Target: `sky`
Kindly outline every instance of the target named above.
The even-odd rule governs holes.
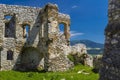
[[[42,7],[40,8],[44,7],[44,5],[50,2],[50,3],[57,4],[59,8],[59,12],[66,14],[69,14],[71,18],[71,24],[70,28],[71,32],[71,40],[81,40],[86,39],[94,41],[100,43],[104,43],[104,30],[107,25],[108,21],[107,14],[108,9],[107,11],[108,5],[108,0],[0,0],[0,4],[4,4],[17,5],[29,6],[36,7]]]

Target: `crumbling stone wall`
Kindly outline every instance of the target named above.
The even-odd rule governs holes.
[[[31,69],[35,69],[38,67],[42,67],[47,71],[63,71],[67,70],[73,66],[72,64],[67,58],[64,51],[65,47],[69,46],[70,31],[70,19],[69,15],[63,14],[58,12],[58,8],[57,5],[52,4],[48,4],[44,7],[42,8],[28,7],[24,6],[8,5],[0,4],[0,45],[2,48],[0,51],[0,70],[6,70],[17,69],[22,70]],[[63,35],[60,34],[59,25],[61,23],[63,23],[65,26]],[[10,32],[14,32],[11,34],[6,35],[8,36],[5,36],[6,32],[7,32],[5,26],[7,27]],[[7,20],[6,20],[5,16],[11,16],[11,19]],[[25,25],[29,27],[29,29],[26,29]],[[14,57],[12,58],[8,58],[12,56]],[[11,50],[11,52],[8,51]],[[26,60],[25,58],[26,55]],[[6,24],[7,22],[7,26]],[[32,48],[32,52],[31,50]]]
[[[28,45],[28,43],[30,47],[31,46],[37,47],[37,44],[39,40],[38,39],[38,35],[34,33],[39,31],[36,30],[39,30],[39,26],[38,28],[35,27],[39,24],[36,23],[37,19],[40,9],[40,8],[23,7],[21,6],[14,6],[1,4],[0,7],[0,19],[1,17],[0,22],[0,37],[1,37],[0,39],[1,43],[0,41],[2,48],[3,46],[3,51],[2,49],[0,56],[1,54],[1,70],[8,70],[13,69],[14,66],[15,68],[15,64],[16,66],[18,62],[16,61],[20,61],[18,57],[19,57],[23,47]],[[31,34],[26,42],[26,38],[23,37],[23,25],[26,24],[30,25],[31,32],[29,33]],[[10,26],[9,30],[13,32],[15,34],[11,34],[7,33],[9,34],[8,36],[10,37],[5,36],[5,31],[7,32],[5,29],[5,24],[8,23],[9,23],[9,28]],[[7,52],[8,50],[12,50],[14,54],[13,55],[13,60],[7,60]],[[9,21],[5,19],[5,15],[6,17],[7,15],[12,16],[11,20],[9,20]],[[11,30],[13,29],[10,28],[15,28],[15,29]],[[11,26],[15,26],[13,27]],[[33,30],[34,28],[34,32]],[[16,31],[13,31],[14,30]]]
[[[105,30],[105,43],[104,54],[102,60],[103,65],[100,71],[100,80],[120,80],[120,0],[109,0],[109,4],[108,13],[109,21],[107,26]]]
[[[86,66],[93,67],[93,57],[87,53],[87,50],[86,45],[80,43],[78,44],[73,45],[75,46],[71,46],[70,50],[71,48],[71,51],[69,55],[73,57],[73,61],[75,65],[82,64]]]
[[[69,16],[64,14],[60,14],[58,13],[58,9],[56,5],[54,5],[48,4],[50,5],[46,5],[44,10],[44,7],[43,10],[41,10],[42,13],[41,14],[45,13],[42,18],[44,19],[45,27],[48,27],[43,29],[47,29],[44,31],[47,31],[47,34],[42,37],[43,38],[39,40],[44,40],[40,42],[45,44],[43,44],[43,46],[47,46],[44,51],[44,52],[45,52],[45,58],[44,57],[45,61],[45,70],[50,71],[63,71],[67,70],[73,66],[73,63],[69,61],[70,60],[66,58],[68,57],[66,56],[64,51],[65,51],[66,48],[65,47],[69,46],[70,31],[69,30],[70,26],[66,26],[69,24],[70,24],[70,18]],[[64,34],[62,35],[60,34],[59,25],[63,20],[65,22],[62,22],[66,25],[65,28]],[[48,16],[47,20],[45,20],[45,16],[47,15]],[[65,18],[62,18],[63,16]],[[60,17],[61,15],[62,17]],[[45,51],[47,51],[46,53]]]

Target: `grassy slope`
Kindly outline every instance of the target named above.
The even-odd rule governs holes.
[[[99,75],[94,73],[91,71],[92,69],[88,67],[80,65],[76,66],[75,65],[74,69],[71,70],[66,72],[53,72],[55,73],[51,72],[42,73],[36,72],[24,72],[10,71],[1,71],[0,74],[0,80],[98,80],[99,76]],[[78,72],[79,71],[83,70],[83,68],[86,73],[91,73],[89,74],[85,74],[87,75],[80,73],[79,75]]]

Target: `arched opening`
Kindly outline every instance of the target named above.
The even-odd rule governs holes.
[[[71,44],[70,43],[69,38],[70,40],[70,33],[69,26],[65,23],[60,23],[59,26],[59,30],[62,36],[63,35],[64,35],[66,40],[68,44],[67,45]]]
[[[59,26],[59,30],[61,34],[64,34],[66,39],[69,40],[70,36],[69,25],[68,27],[66,23],[60,23]]]
[[[59,30],[61,34],[64,34],[65,29],[64,31],[65,28],[63,27],[65,27],[63,23],[60,23],[59,26]]]
[[[24,38],[28,39],[30,30],[30,26],[28,24],[24,24],[26,25],[23,25],[23,38]]]
[[[12,20],[10,19],[14,16],[9,15],[5,15],[4,18],[6,20]]]

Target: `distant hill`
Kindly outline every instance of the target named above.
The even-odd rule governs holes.
[[[99,43],[89,40],[73,40],[70,42],[72,46],[73,45],[80,43],[85,44],[88,50],[87,50],[89,54],[102,54],[103,52],[104,44]]]
[[[104,44],[93,42],[95,41],[87,40],[72,40],[71,43],[71,45],[76,45],[74,44],[82,43],[86,45],[88,49],[89,48],[103,48],[104,46]]]

